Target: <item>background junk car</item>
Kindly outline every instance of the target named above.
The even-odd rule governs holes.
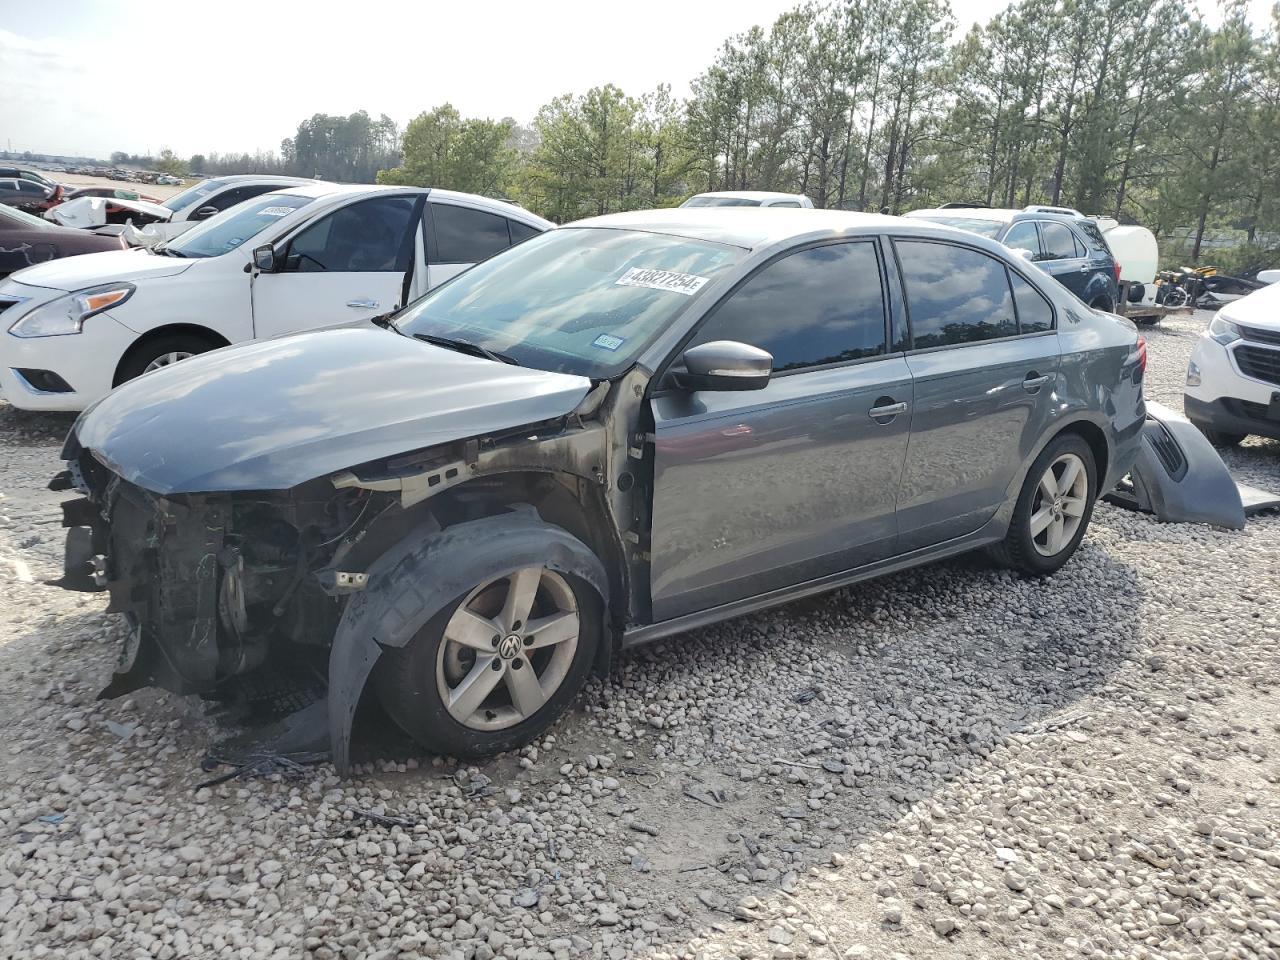
[[[347,186],[307,181],[302,185],[256,196],[156,247],[88,256],[26,270],[0,285],[0,308],[8,332],[0,338],[0,393],[22,409],[80,410],[121,383],[146,372],[231,343],[309,328],[344,324],[388,313],[480,260],[551,227],[551,223],[513,205],[469,194],[419,188]]]
[[[568,706],[591,669],[606,668],[615,649],[911,565],[986,546],[1012,569],[1047,575],[1069,559],[1086,530],[1095,498],[1127,471],[1142,433],[1144,352],[1131,322],[1088,309],[997,243],[921,222],[836,212],[672,210],[605,216],[553,231],[492,259],[414,303],[385,330],[372,325],[306,333],[218,352],[121,387],[81,418],[68,439],[55,489],[77,488],[83,497],[66,502],[68,586],[107,588],[132,629],[111,693],[151,684],[204,695],[312,656],[325,666],[330,690],[306,729],[326,731],[339,768],[348,767],[351,721],[368,677],[387,712],[425,746],[457,757],[497,752],[531,740]]]

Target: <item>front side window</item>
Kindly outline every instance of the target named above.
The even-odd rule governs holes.
[[[312,202],[312,198],[285,194],[269,194],[260,197],[221,217],[210,218],[163,245],[163,252],[182,257],[213,257],[229,252],[274,225],[298,209]]]
[[[747,343],[769,352],[774,358],[773,370],[780,372],[877,356],[886,352],[885,317],[878,259],[872,241],[829,244],[795,252],[766,265],[728,296],[701,327],[691,345],[718,340],[731,340]]]
[[[430,204],[437,262],[442,264],[477,263],[510,246],[511,242],[506,218],[492,213],[463,206],[434,202]]]
[[[705,287],[739,260],[745,251],[735,246],[647,232],[600,228],[564,228],[540,234],[491,258],[438,287],[404,309],[395,320],[397,329],[409,335],[459,339],[509,357],[524,366],[603,379],[624,372],[653,340],[703,294]]]
[[[405,272],[408,268],[413,246],[405,242],[416,201],[411,195],[374,198],[350,204],[337,210],[305,228],[290,242],[283,267],[288,272]]]
[[[1041,223],[1041,235],[1045,259],[1049,260],[1062,259],[1071,259],[1077,256],[1077,242],[1069,229],[1064,224],[1046,221]]]
[[[895,244],[902,272],[914,349],[921,349],[983,341],[1016,334],[1018,329],[1006,267],[1001,261],[973,249],[950,244],[926,241],[896,240]]]

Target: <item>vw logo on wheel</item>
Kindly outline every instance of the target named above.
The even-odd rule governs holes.
[[[498,652],[501,658],[505,660],[513,660],[520,652],[522,648],[521,638],[515,634],[504,637],[500,642],[498,648]]]

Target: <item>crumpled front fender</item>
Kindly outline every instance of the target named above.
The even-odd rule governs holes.
[[[532,507],[519,506],[509,512],[405,538],[379,558],[368,570],[368,587],[351,598],[335,634],[329,662],[329,725],[333,760],[340,774],[349,773],[352,726],[360,696],[384,647],[404,647],[436,613],[483,581],[500,578],[533,564],[578,577],[593,586],[607,606],[609,599],[608,578],[601,561],[582,543],[566,531],[543,521]]]

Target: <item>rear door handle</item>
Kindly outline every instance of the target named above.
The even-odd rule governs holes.
[[[1023,385],[1024,389],[1030,393],[1034,393],[1038,391],[1040,387],[1048,383],[1053,378],[1049,375],[1037,375],[1036,371],[1032,371],[1024,378]]]
[[[379,307],[379,301],[371,299],[355,299],[347,302],[347,306],[352,308],[371,309],[375,309]]]
[[[891,418],[905,412],[908,406],[906,402],[893,402],[873,407],[869,410],[869,415],[872,419]]]

